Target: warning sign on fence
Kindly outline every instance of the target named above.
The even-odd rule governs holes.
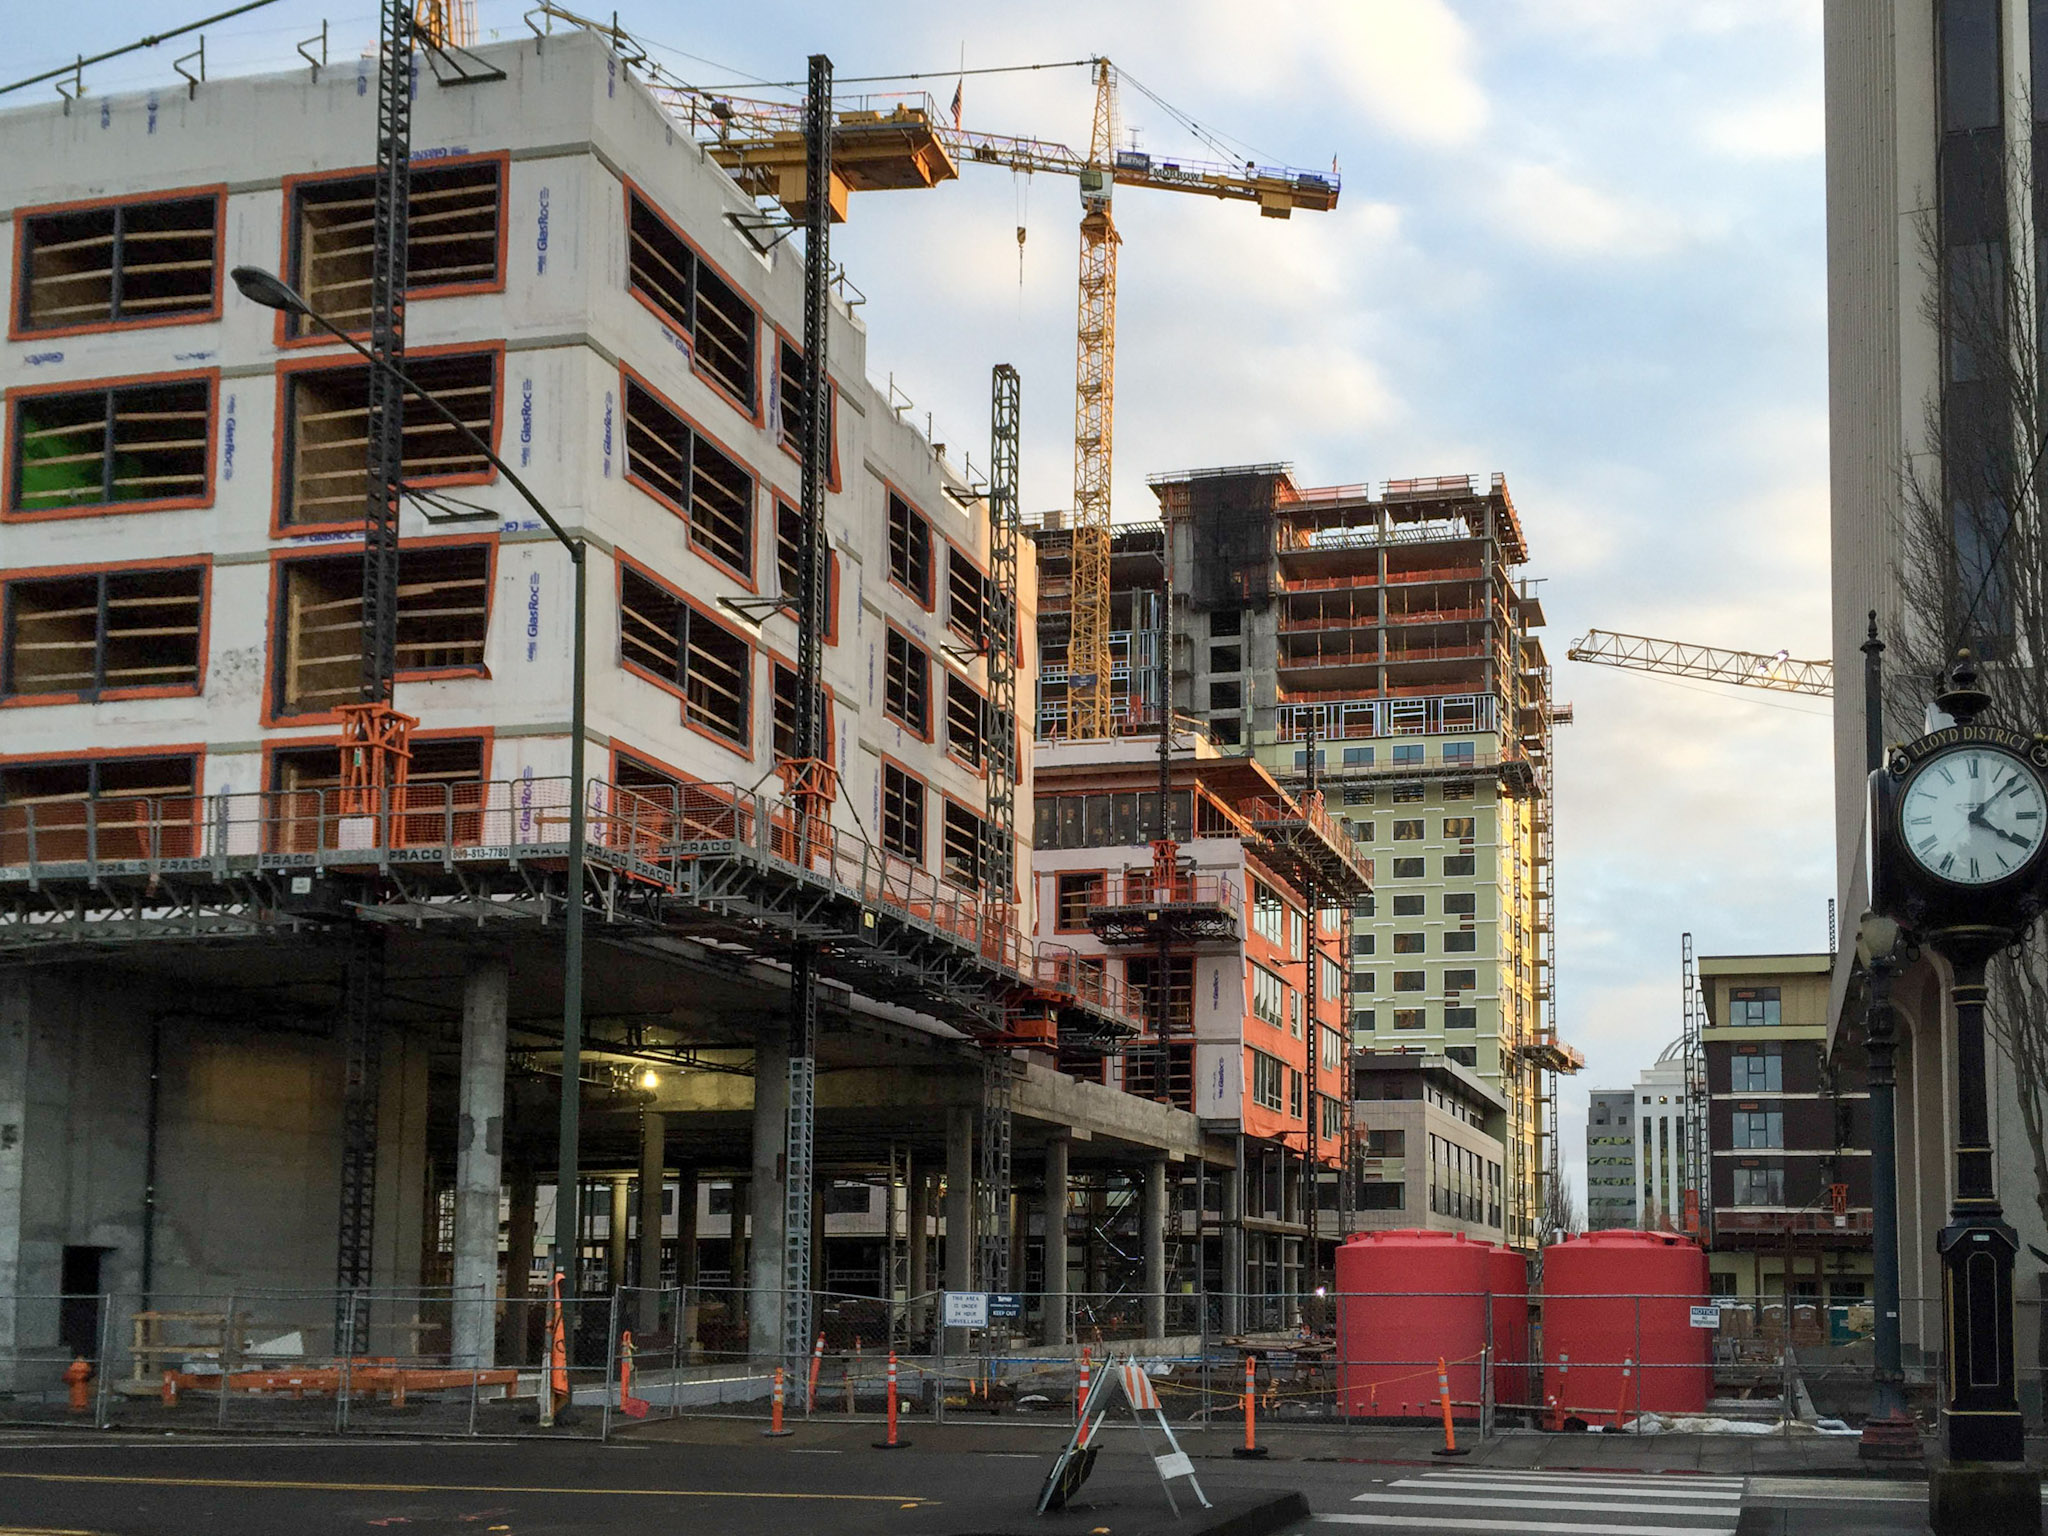
[[[1690,1309],[1690,1324],[1694,1329],[1718,1329],[1720,1325],[1720,1308],[1716,1305],[1693,1305]]]
[[[945,1292],[943,1298],[943,1321],[945,1327],[982,1329],[989,1325],[989,1293],[973,1292]]]

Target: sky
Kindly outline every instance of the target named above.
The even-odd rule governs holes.
[[[1556,742],[1559,1023],[1588,1066],[1563,1087],[1562,1151],[1582,1200],[1586,1091],[1628,1084],[1680,1030],[1680,934],[1707,954],[1824,950],[1833,864],[1827,703],[1569,663],[1567,645],[1590,626],[1817,658],[1829,647],[1820,10],[1808,0],[1296,0],[1262,7],[1212,0],[991,4],[624,1],[619,20],[682,77],[706,84],[799,80],[809,52],[829,53],[839,78],[918,71],[944,109],[959,70],[1111,57],[1124,76],[1120,142],[1163,153],[1202,150],[1133,80],[1259,161],[1343,172],[1337,210],[1266,221],[1245,206],[1127,188],[1116,196],[1120,248],[1114,500],[1119,517],[1155,516],[1146,475],[1193,467],[1284,460],[1305,486],[1471,471],[1506,475],[1544,593],[1556,695],[1576,708]],[[1072,181],[973,166],[935,193],[862,194],[832,248],[865,301],[870,376],[893,384],[937,438],[986,456],[989,368],[1013,362],[1023,376],[1023,504],[1028,513],[1071,503],[1077,195]],[[224,0],[74,0],[11,14],[0,83],[227,6]],[[965,126],[1086,145],[1094,93],[1084,68],[968,76],[961,85]],[[283,68],[325,19],[336,59],[374,41],[375,6],[282,1],[207,31],[212,74]],[[170,44],[86,71],[89,92],[173,84]],[[524,36],[524,0],[477,0],[480,35]]]

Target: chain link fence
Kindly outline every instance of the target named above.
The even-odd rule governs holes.
[[[1569,1298],[1474,1293],[1342,1294],[1098,1293],[988,1298],[975,1326],[948,1326],[947,1297],[813,1293],[814,1338],[783,1355],[754,1347],[754,1319],[779,1326],[781,1298],[722,1287],[683,1287],[563,1299],[488,1299],[441,1290],[241,1291],[231,1293],[0,1297],[0,1424],[307,1433],[604,1437],[622,1422],[699,1415],[769,1419],[779,1366],[786,1419],[879,1418],[886,1412],[891,1358],[903,1415],[1070,1424],[1087,1377],[1117,1358],[1141,1360],[1171,1418],[1188,1424],[1241,1424],[1248,1382],[1257,1423],[1409,1427],[1451,1416],[1483,1430],[1850,1434],[1873,1402],[1874,1353],[1870,1304],[1789,1297],[1723,1299],[1696,1313],[1697,1297],[1627,1295]],[[2031,1422],[2044,1416],[2038,1303],[2020,1303],[2020,1398]],[[1925,1425],[1937,1421],[1940,1356],[1907,1346],[1905,1397]],[[1937,1338],[1939,1299],[1908,1297],[1901,1307],[1908,1329]]]

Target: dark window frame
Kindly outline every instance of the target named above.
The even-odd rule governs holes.
[[[505,289],[508,241],[509,152],[499,152],[415,161],[409,167],[410,227],[406,302],[500,292]],[[283,188],[285,206],[284,279],[322,313],[356,336],[368,335],[369,242],[353,249],[314,251],[312,260],[328,262],[359,254],[361,274],[340,285],[363,294],[361,305],[339,305],[321,291],[328,285],[306,275],[308,210],[353,203],[362,208],[374,199],[377,174],[373,167],[288,177]],[[448,208],[436,206],[481,183],[478,172],[491,171],[491,256],[487,273],[440,281],[421,281],[420,253],[432,256],[450,240]],[[328,345],[332,337],[297,314],[279,313],[277,334],[282,345]],[[340,227],[366,227],[372,215],[364,214]],[[486,236],[473,230],[463,237],[475,244]],[[439,267],[426,266],[428,275],[439,276]],[[365,317],[362,324],[345,323],[359,315]]]
[[[691,551],[755,592],[761,479],[745,460],[726,448],[652,386],[629,370],[622,370],[621,398],[624,404],[625,478],[684,522]]]
[[[15,285],[9,315],[9,340],[27,340],[218,321],[222,308],[226,186],[219,184],[134,196],[43,205],[15,210]],[[136,265],[129,261],[127,219],[132,210],[180,205],[211,205],[211,220],[203,226],[211,241],[206,303],[200,306],[172,309],[151,305],[152,314],[122,315],[122,275]],[[37,253],[72,244],[82,237],[74,232],[70,240],[38,242],[38,227],[92,218],[103,213],[111,214],[108,317],[33,325],[31,319]],[[143,231],[152,236],[169,232]]]
[[[889,759],[883,758],[880,783],[881,804],[880,835],[884,851],[923,869],[929,838],[930,787],[923,778]]]
[[[220,390],[217,368],[9,389],[6,394],[6,492],[0,520],[28,522],[212,506],[216,495],[215,451],[217,443]],[[188,437],[140,436],[125,446],[130,468],[137,468],[134,453],[160,455],[174,451],[193,460],[198,472],[143,477],[143,481],[173,479],[183,484],[197,480],[196,490],[118,498],[124,447],[120,435],[125,407],[130,425],[203,416],[202,442]],[[28,476],[35,465],[73,461],[96,456],[100,462],[98,497],[36,507],[23,504],[26,498],[61,494],[66,488],[28,490]],[[32,459],[23,444],[30,432],[42,437],[98,432],[99,445],[92,455],[60,454],[53,459]],[[77,419],[30,427],[36,410],[51,407]],[[96,399],[97,411],[83,408]],[[166,429],[190,432],[190,426]]]
[[[278,369],[278,445],[272,533],[274,537],[364,529],[367,503],[367,412],[370,365],[353,357],[321,357],[287,365]],[[407,372],[424,388],[453,409],[495,453],[499,439],[504,395],[504,345],[493,343],[416,349],[407,354]],[[403,426],[418,448],[422,437],[444,441],[457,452],[432,455],[418,473],[405,473],[405,486],[421,488],[492,484],[499,473],[489,459],[475,452],[425,404],[408,392],[403,411]],[[305,439],[301,429],[322,415],[336,420],[341,415],[363,418],[363,434],[322,442]],[[347,480],[349,489],[316,502],[302,496],[302,480]],[[488,389],[489,411],[468,414],[451,403]],[[304,469],[300,458],[315,453],[336,454],[332,470]],[[323,510],[302,518],[301,509],[309,504],[339,507],[343,516]],[[466,376],[481,362],[488,365],[488,384]],[[323,402],[303,392],[329,388],[333,397]],[[429,468],[434,459],[459,467]]]
[[[192,696],[202,693],[206,666],[212,566],[205,559],[179,559],[130,565],[106,565],[49,571],[25,569],[8,572],[0,582],[0,696],[23,703],[96,702],[138,698]],[[90,678],[81,685],[65,687],[21,687],[20,625],[49,623],[53,615],[24,612],[24,589],[87,584],[94,586],[91,595],[93,634],[88,644],[92,655]],[[109,645],[121,642],[125,632],[111,628],[116,609],[125,607],[164,608],[189,605],[192,611],[190,679],[151,683],[107,683]],[[184,576],[194,577],[190,598],[167,593],[114,593],[116,582],[160,580]],[[144,624],[125,638],[162,638],[163,625]],[[114,671],[173,672],[178,668],[157,666]],[[57,642],[34,640],[25,643],[40,649],[54,649]]]
[[[626,182],[627,291],[685,342],[691,371],[758,426],[760,422],[760,389],[761,311],[736,283],[652,201],[630,181]],[[680,296],[657,282],[652,267],[643,268],[649,281],[636,281],[634,259],[636,242],[657,235],[673,242],[689,260],[688,271],[677,270],[668,252],[652,252],[683,287]],[[736,347],[718,335],[706,335],[705,297],[711,297],[707,313],[735,333],[744,328],[743,346]],[[636,211],[644,211],[654,223],[645,235],[636,225]],[[706,360],[708,339],[711,352],[731,354],[720,366]],[[734,386],[743,373],[747,383],[744,391]],[[748,317],[743,328],[738,316],[741,310]]]

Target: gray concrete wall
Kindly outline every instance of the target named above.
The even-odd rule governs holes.
[[[255,1289],[326,1289],[335,1283],[342,1057],[330,1036],[249,1030],[165,1016],[162,1026],[153,1289],[158,1305]],[[52,968],[0,974],[0,1296],[55,1295],[65,1246],[103,1247],[101,1288],[134,1296],[143,1288],[149,1039],[165,998],[115,977]],[[414,1287],[419,1280],[426,1162],[427,1058],[424,1044],[389,1030],[383,1044],[375,1260],[379,1287]],[[0,1304],[0,1346],[54,1341],[55,1305],[26,1308],[11,1318]]]

